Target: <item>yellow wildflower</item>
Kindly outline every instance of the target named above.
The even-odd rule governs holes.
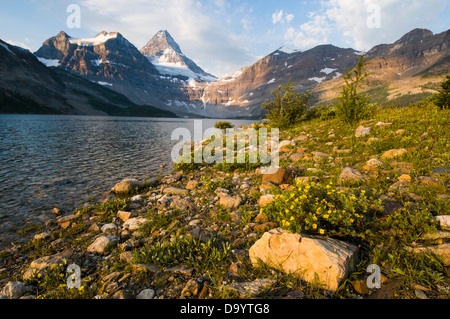
[[[320,228],[319,233],[323,235],[325,232],[322,228],[321,230]]]
[[[317,229],[317,224],[314,224],[312,225],[313,229]]]

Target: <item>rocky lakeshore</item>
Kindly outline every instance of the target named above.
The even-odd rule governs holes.
[[[384,299],[392,298],[413,299],[448,299],[450,292],[449,270],[450,262],[449,176],[448,131],[448,112],[443,115],[427,110],[404,109],[384,113],[354,129],[343,127],[333,120],[313,120],[304,122],[294,129],[281,132],[280,155],[280,168],[275,174],[262,174],[259,167],[219,165],[176,166],[174,172],[151,181],[125,180],[115,185],[106,197],[87,202],[75,211],[65,212],[55,208],[49,221],[20,231],[34,237],[29,241],[0,252],[0,297],[10,299],[61,299],[65,298],[108,299],[209,299],[238,298],[305,299],[309,298]],[[81,286],[74,288],[67,288],[68,268],[72,264],[79,265],[81,272]],[[381,288],[369,288],[367,267],[374,264],[380,267]]]

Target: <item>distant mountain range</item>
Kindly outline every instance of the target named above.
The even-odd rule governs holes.
[[[77,114],[117,113],[122,114],[139,111],[143,114],[150,113],[150,104],[162,112],[173,112],[179,116],[225,118],[257,118],[264,114],[260,104],[271,97],[271,91],[290,80],[294,83],[297,90],[312,90],[319,98],[320,103],[329,101],[336,97],[343,82],[342,75],[346,69],[355,65],[361,53],[351,48],[341,48],[331,45],[321,45],[303,52],[281,47],[253,64],[220,79],[206,72],[183,53],[180,47],[166,30],[161,30],[144,47],[139,50],[118,32],[101,32],[91,39],[73,39],[63,31],[45,41],[40,49],[33,54],[25,50],[0,41],[0,69],[2,73],[0,88],[5,101],[10,101],[12,96],[18,96],[30,105],[37,103],[39,112],[55,112]],[[430,30],[414,29],[392,44],[383,44],[373,47],[366,55],[372,58],[369,68],[371,76],[366,89],[371,91],[383,88],[386,100],[407,94],[427,91],[448,72],[450,64],[450,30],[434,35]],[[11,112],[4,107],[0,106],[0,112]],[[36,107],[29,106],[27,112]],[[17,108],[16,112],[25,111]]]

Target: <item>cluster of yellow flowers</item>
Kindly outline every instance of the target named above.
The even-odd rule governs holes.
[[[261,210],[278,221],[281,226],[295,232],[300,232],[304,231],[322,235],[326,234],[330,235],[335,234],[352,234],[361,229],[368,211],[381,203],[372,196],[367,196],[365,190],[360,190],[358,196],[353,192],[347,193],[341,189],[336,189],[331,181],[326,185],[312,182],[308,184],[297,184],[294,189],[281,195],[274,196],[276,200]]]

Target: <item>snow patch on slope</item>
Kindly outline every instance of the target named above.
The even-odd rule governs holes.
[[[299,51],[295,50],[293,50],[283,46],[284,47],[278,48],[280,49],[276,50],[287,54],[291,54]]]
[[[332,73],[338,69],[334,69],[326,67],[322,69],[319,71],[328,75]]]
[[[75,39],[69,39],[69,43],[76,44],[80,46],[93,46],[98,45],[104,43],[109,40],[115,38],[117,38],[118,34],[117,32],[105,33],[107,32],[103,32],[94,37],[95,38]]]
[[[36,58],[40,61],[40,62],[48,67],[58,67],[60,62],[59,60],[55,59],[47,59],[39,57]]]
[[[1,46],[5,49],[10,53],[14,55],[16,54],[10,50],[8,46],[8,45],[1,43],[0,42],[0,46]]]
[[[315,81],[319,83],[322,83],[326,78],[326,76],[321,78],[317,77],[308,78],[309,81]]]

